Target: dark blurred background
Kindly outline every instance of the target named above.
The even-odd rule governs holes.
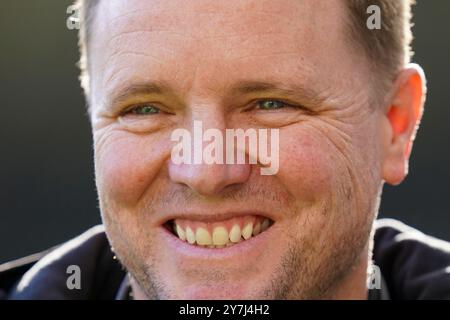
[[[1,0],[0,5],[0,120],[0,263],[45,249],[75,236],[92,225],[100,223],[95,191],[90,130],[81,89],[79,87],[76,63],[78,58],[76,31],[66,28],[68,0]],[[380,216],[397,218],[429,234],[445,239],[450,240],[450,120],[450,1],[438,0],[419,0],[415,9],[414,48],[416,54],[413,60],[423,66],[428,78],[429,93],[423,122],[415,144],[407,180],[399,187],[385,187]]]

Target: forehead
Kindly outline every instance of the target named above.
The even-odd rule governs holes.
[[[201,91],[221,89],[238,81],[248,80],[286,82],[298,81],[328,87],[333,80],[351,77],[358,55],[353,55],[345,36],[345,5],[344,1],[308,0],[229,0],[225,1],[209,0],[186,1],[182,0],[161,0],[137,1],[109,0],[100,2],[92,31],[90,48],[92,91],[108,94],[129,82],[162,81],[169,84],[181,92],[187,92],[197,88]]]

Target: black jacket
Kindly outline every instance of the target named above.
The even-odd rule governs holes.
[[[57,247],[38,254],[0,265],[0,299],[127,299],[129,288],[126,272],[115,258],[111,250],[102,226],[96,226],[77,237]],[[380,268],[383,276],[381,290],[370,290],[368,298],[377,299],[383,298],[398,299],[450,299],[450,243],[427,236],[397,221],[389,219],[384,219],[376,221],[373,256],[374,263]],[[81,289],[68,289],[67,280],[70,275],[66,273],[69,265],[78,265],[81,271]]]

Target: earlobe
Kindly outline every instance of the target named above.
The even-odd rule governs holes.
[[[389,137],[389,141],[383,141],[384,154],[382,168],[383,179],[389,184],[396,185],[402,182],[408,173],[408,163],[411,152],[414,139],[422,116],[426,89],[425,88],[425,77],[421,67],[414,64],[410,64],[400,73],[393,87],[393,94],[388,107],[383,116],[387,119],[389,134],[384,136]]]

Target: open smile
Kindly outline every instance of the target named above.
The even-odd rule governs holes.
[[[166,222],[165,227],[175,236],[181,241],[194,246],[215,249],[227,248],[256,237],[270,228],[274,222],[269,218],[258,215],[245,215],[218,221],[204,221],[191,219],[179,218],[173,219]]]

